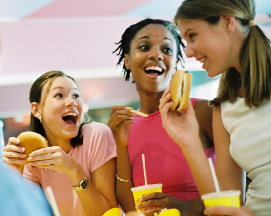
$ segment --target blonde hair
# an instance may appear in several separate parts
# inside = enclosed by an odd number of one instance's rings
[[[245,104],[250,107],[254,106],[256,107],[266,100],[270,99],[271,91],[271,52],[270,41],[258,26],[256,25],[249,27],[249,21],[254,20],[255,18],[255,7],[254,0],[185,0],[178,9],[174,19],[176,23],[180,19],[197,19],[204,20],[214,26],[219,20],[220,16],[233,16],[240,20],[241,24],[251,29],[242,47],[240,54],[240,60],[242,71],[241,76],[234,68],[230,68],[221,75],[217,97],[211,101],[211,104],[218,105],[222,102],[228,100],[233,103],[238,97],[238,90],[241,90],[244,94]]]

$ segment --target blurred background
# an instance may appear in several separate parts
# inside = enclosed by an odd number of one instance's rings
[[[119,57],[111,53],[116,47],[115,43],[119,41],[124,30],[130,25],[144,18],[160,18],[172,21],[176,11],[183,0],[46,0],[0,0],[0,147],[6,143],[9,136],[17,136],[21,132],[29,129],[30,113],[28,98],[30,87],[33,81],[43,73],[52,70],[60,70],[74,77],[78,81],[88,114],[95,120],[107,123],[113,105],[126,105],[138,108],[138,97],[134,84],[123,80],[121,68],[116,66]],[[201,64],[192,59],[186,59],[185,69],[193,73],[193,77],[191,97],[210,99],[215,96],[218,84],[218,78],[209,78],[201,68]],[[271,7],[270,0],[256,0],[257,12],[256,20],[266,34],[271,38]]]

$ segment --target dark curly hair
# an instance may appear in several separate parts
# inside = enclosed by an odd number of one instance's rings
[[[132,40],[139,30],[150,24],[158,24],[163,26],[174,36],[177,46],[177,54],[176,59],[177,57],[177,62],[181,62],[182,63],[184,62],[180,46],[182,46],[184,52],[185,50],[185,46],[183,42],[178,29],[176,25],[173,23],[169,21],[158,19],[152,19],[148,18],[141,21],[128,27],[124,32],[121,39],[121,40],[115,44],[119,46],[112,52],[120,56],[117,65],[120,65],[121,63],[124,59],[124,55],[129,53],[130,49],[130,44]],[[122,72],[124,73],[125,81],[129,81],[131,71],[126,68],[124,63]]]

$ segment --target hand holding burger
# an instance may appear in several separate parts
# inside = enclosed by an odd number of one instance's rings
[[[25,148],[26,160],[32,152],[41,148],[48,147],[48,144],[45,138],[41,135],[37,133],[29,131],[21,133],[17,138],[20,140],[19,146],[20,145]],[[28,163],[28,161],[25,162]]]

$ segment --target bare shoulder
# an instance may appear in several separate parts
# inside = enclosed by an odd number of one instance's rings
[[[212,121],[213,107],[208,104],[209,102],[209,101],[204,99],[199,99],[195,105],[195,110],[196,116],[199,122],[199,124],[203,123],[207,121],[207,123],[212,124]]]
[[[212,114],[213,107],[209,105],[209,100],[204,99],[200,99],[196,102],[195,107],[195,111],[197,115],[197,113],[200,114],[203,112],[205,113],[207,112]]]
[[[213,142],[213,138],[212,121],[213,111],[213,107],[209,105],[209,101],[205,99],[199,99],[195,105],[195,112],[198,122],[200,129],[203,135],[205,135],[207,139],[208,138],[210,142]]]

